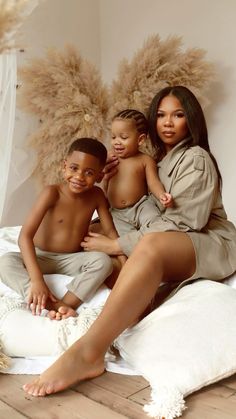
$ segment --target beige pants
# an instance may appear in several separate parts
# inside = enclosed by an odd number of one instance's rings
[[[78,297],[81,301],[85,301],[93,296],[99,287],[109,275],[112,271],[113,267],[110,257],[104,253],[100,252],[80,252],[67,254],[48,252],[36,249],[37,258],[40,269],[43,274],[64,274],[72,277],[72,279],[67,285],[67,289]],[[21,253],[14,252],[10,252],[0,256],[0,278],[3,283],[23,297],[24,299],[27,297],[30,284],[30,279],[27,271],[24,265]]]
[[[115,208],[111,208],[110,211],[116,228],[120,237],[128,233],[138,231],[142,227],[148,226],[156,221],[160,214],[159,210],[151,196],[145,195],[137,202],[133,206],[121,209]]]

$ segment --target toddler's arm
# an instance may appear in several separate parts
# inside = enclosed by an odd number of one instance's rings
[[[172,195],[166,192],[158,176],[157,167],[156,162],[149,156],[145,155],[145,171],[148,189],[150,190],[161,203],[165,208],[172,207],[173,205],[173,199]]]
[[[173,205],[173,200],[172,195],[166,192],[162,192],[164,193],[160,193],[159,198],[159,199],[161,203],[165,208],[172,207]]]

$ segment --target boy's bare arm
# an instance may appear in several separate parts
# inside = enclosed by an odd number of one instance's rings
[[[46,302],[49,297],[53,301],[57,300],[50,292],[44,281],[43,276],[38,264],[33,239],[46,213],[51,206],[54,205],[57,198],[58,193],[55,187],[51,186],[50,187],[46,187],[37,200],[23,225],[20,233],[18,242],[25,265],[31,281],[31,287],[28,299],[28,305],[32,304],[32,310],[33,314],[36,314],[36,308],[40,315],[42,309],[45,308]]]
[[[171,195],[172,194],[167,193],[164,188],[158,176],[157,167],[156,162],[149,156],[145,155],[144,160],[146,178],[149,191],[153,193],[157,199],[161,202],[164,207],[171,207],[173,204],[173,199]]]

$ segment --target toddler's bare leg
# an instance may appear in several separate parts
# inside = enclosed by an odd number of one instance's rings
[[[36,380],[24,386],[26,392],[35,396],[43,396],[60,391],[83,379],[94,377],[102,373],[104,368],[104,355],[112,341],[124,330],[137,319],[147,306],[156,292],[160,282],[170,280],[182,280],[191,276],[195,271],[195,255],[191,240],[185,233],[174,232],[148,234],[141,239],[123,268],[113,289],[100,315],[83,337],[76,342],[47,370]]]

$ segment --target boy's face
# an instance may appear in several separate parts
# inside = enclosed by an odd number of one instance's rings
[[[145,138],[145,134],[140,134],[137,130],[134,121],[130,120],[116,119],[112,122],[111,136],[112,136],[111,142],[114,152],[117,156],[121,158],[125,158],[133,156],[137,154],[139,150],[139,146]]]
[[[64,162],[64,177],[67,182],[69,187],[72,192],[77,194],[82,193],[92,188],[95,183],[96,182],[101,180],[102,172],[103,167],[99,161],[96,157],[90,154],[85,153],[78,151],[73,151],[73,153],[67,157],[67,158]]]

